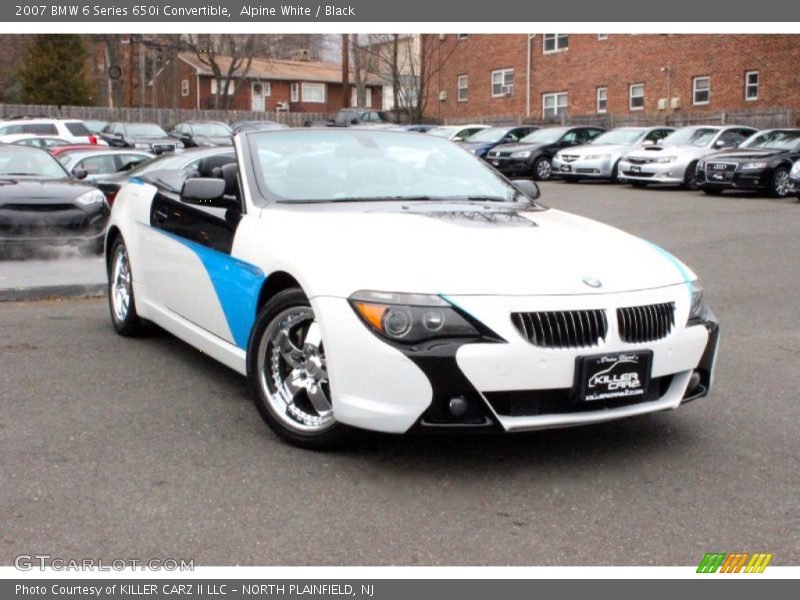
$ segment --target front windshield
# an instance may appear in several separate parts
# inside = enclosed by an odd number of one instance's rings
[[[772,130],[761,132],[754,135],[740,145],[740,148],[763,149],[788,150],[794,150],[800,141],[800,130]]]
[[[231,130],[223,124],[217,123],[203,123],[199,124],[192,124],[193,135],[209,137],[224,137],[231,136],[232,134]]]
[[[471,142],[496,143],[502,141],[510,130],[506,128],[489,128],[480,131],[471,136],[468,141]]]
[[[479,159],[446,140],[399,132],[351,129],[342,131],[308,130],[261,132],[250,135],[251,152],[255,158],[256,175],[267,198],[283,202],[313,202],[391,200],[474,200],[507,202],[518,201],[528,203],[527,199]]]
[[[702,128],[689,127],[676,130],[661,140],[661,145],[665,146],[670,145],[687,145],[701,147],[707,146],[712,140],[719,130],[715,128]]]
[[[520,143],[545,144],[553,143],[557,141],[566,133],[567,129],[563,128],[546,128],[542,129],[539,129],[535,131],[523,138]]]
[[[59,162],[48,153],[42,150],[27,149],[23,147],[17,146],[13,150],[5,149],[0,150],[0,177],[18,176],[23,177],[58,178],[66,178],[68,175]]]
[[[131,123],[126,126],[126,131],[128,136],[132,138],[159,137],[167,137],[166,133],[162,128],[155,124],[143,123]]]
[[[590,142],[593,145],[617,145],[632,145],[644,134],[644,130],[634,129],[615,129],[602,134]]]
[[[460,129],[457,127],[435,127],[427,132],[427,134],[432,136],[446,138],[450,137]]]

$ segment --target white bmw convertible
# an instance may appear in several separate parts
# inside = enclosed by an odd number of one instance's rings
[[[719,328],[693,273],[682,262],[652,244],[608,226],[537,204],[538,189],[529,181],[509,181],[480,160],[445,140],[420,134],[352,129],[259,130],[235,137],[236,157],[211,157],[198,167],[202,177],[157,172],[148,180],[132,180],[117,194],[106,239],[111,319],[118,333],[133,336],[150,320],[248,378],[256,405],[267,424],[287,441],[317,449],[339,442],[356,428],[397,433],[413,431],[519,431],[593,423],[670,409],[707,394],[712,383]]]

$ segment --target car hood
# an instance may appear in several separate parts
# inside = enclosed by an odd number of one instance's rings
[[[677,156],[683,158],[697,158],[708,154],[714,150],[705,146],[701,147],[688,145],[671,145],[667,146],[650,146],[639,148],[628,153],[628,156],[646,158],[656,158],[659,156]]]
[[[761,149],[763,150],[753,149],[741,148],[739,149],[729,150],[713,154],[709,159],[718,159],[741,160],[741,161],[775,157],[790,153],[790,150],[770,149]]]
[[[519,212],[509,209],[487,209],[473,202],[423,205],[376,204],[362,205],[311,205],[288,208],[263,208],[261,226],[268,230],[258,236],[292,248],[294,271],[308,275],[308,281],[301,281],[314,294],[346,296],[361,289],[455,295],[561,295],[609,293],[656,288],[684,283],[694,277],[690,270],[666,252],[645,241],[601,223],[553,209]],[[594,289],[582,281],[588,277],[599,279],[603,286]],[[297,244],[297,231],[303,231],[303,238],[315,242]]]
[[[599,154],[618,154],[626,152],[632,148],[633,146],[616,144],[600,144],[594,145],[590,144],[586,144],[562,150],[560,154],[576,155],[580,157],[588,155]]]
[[[0,176],[0,204],[7,203],[19,203],[26,200],[49,201],[56,203],[70,202],[79,196],[96,188],[85,183],[68,179],[30,179],[14,177]]]

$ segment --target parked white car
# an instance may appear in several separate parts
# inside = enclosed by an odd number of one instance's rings
[[[443,126],[433,128],[426,132],[427,135],[444,138],[456,142],[462,142],[467,140],[473,135],[479,131],[490,128],[490,125],[480,124],[463,125]]]
[[[697,179],[696,168],[699,160],[719,150],[735,148],[758,130],[753,128],[734,125],[730,126],[690,126],[679,129],[667,136],[658,145],[644,147],[627,153],[620,161],[618,169],[621,178],[638,188],[651,184],[665,184],[678,185],[691,190],[697,189]]]
[[[589,144],[567,148],[556,153],[552,161],[552,171],[561,175],[562,179],[569,182],[585,179],[600,179],[617,181],[619,175],[618,168],[621,157],[632,150],[656,144],[676,129],[661,126],[659,127],[620,127],[606,132],[593,139]]]
[[[0,121],[0,143],[7,143],[14,139],[9,137],[18,134],[24,134],[53,137],[62,139],[72,144],[96,144],[107,145],[102,139],[91,133],[82,120],[70,119],[65,120],[42,118],[22,118],[10,120]]]
[[[512,184],[478,158],[435,136],[396,132],[325,128],[247,132],[234,138],[238,161],[212,170],[218,177],[186,179],[180,193],[139,180],[123,186],[114,203],[106,243],[111,321],[121,335],[134,335],[148,319],[249,378],[255,403],[267,424],[286,440],[305,447],[320,447],[340,442],[354,428],[400,433],[411,431],[517,431],[593,423],[670,409],[707,394],[712,384],[719,328],[693,272],[676,258],[644,240],[591,220],[538,205],[536,185],[527,179]]]

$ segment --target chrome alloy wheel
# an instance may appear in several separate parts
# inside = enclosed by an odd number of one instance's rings
[[[111,278],[111,301],[114,317],[119,322],[123,322],[127,318],[131,302],[132,294],[132,281],[129,261],[125,246],[118,246],[117,250],[114,256]]]
[[[331,402],[326,363],[320,328],[309,306],[295,306],[282,311],[268,325],[259,343],[257,359],[259,384],[273,414],[288,428],[305,433],[320,433],[335,424]]]
[[[537,166],[537,174],[540,179],[545,180],[549,179],[552,173],[552,166],[549,160],[543,159],[538,161]]]
[[[784,198],[789,194],[790,188],[789,173],[782,169],[775,175],[774,187],[775,195],[780,198]]]

